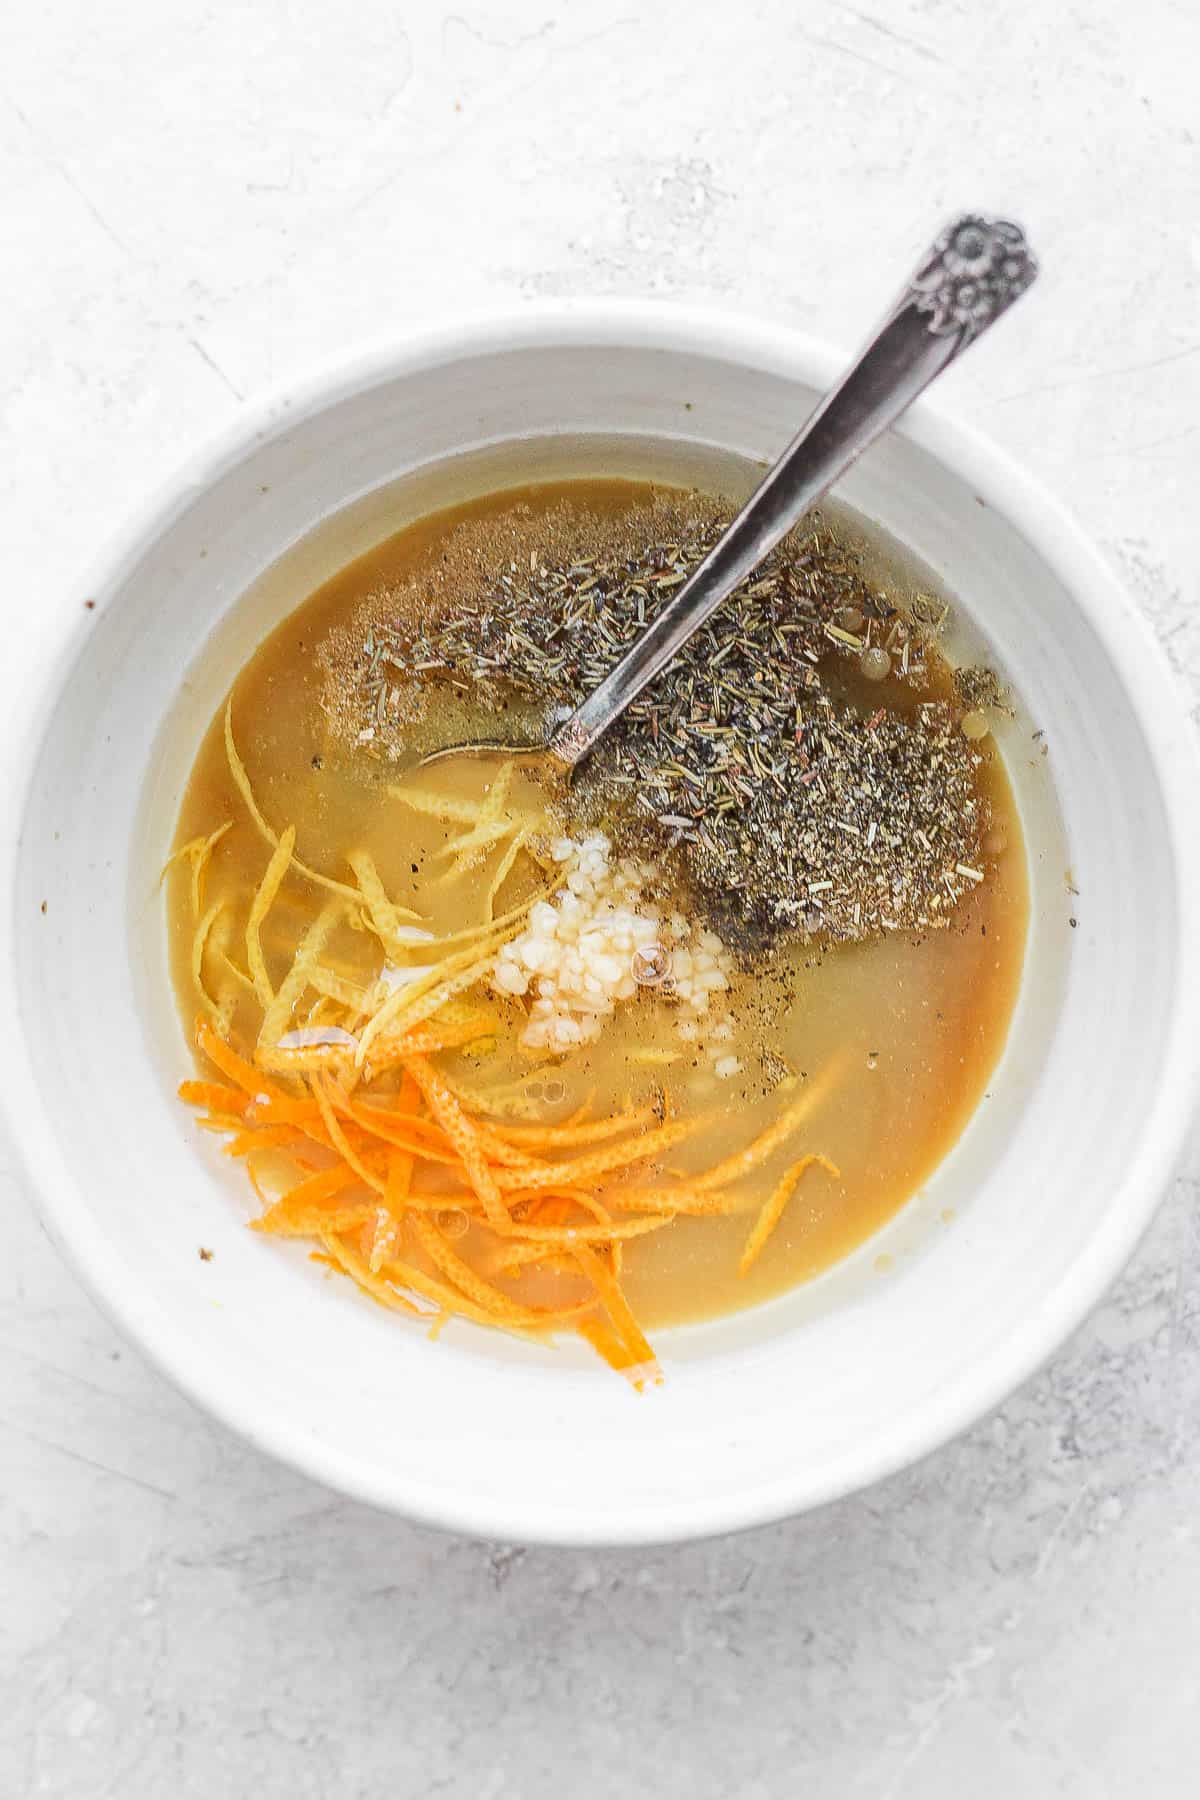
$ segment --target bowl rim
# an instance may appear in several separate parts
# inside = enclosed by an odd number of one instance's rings
[[[618,1517],[540,1507],[536,1499],[498,1506],[479,1494],[448,1495],[423,1481],[419,1469],[383,1476],[351,1454],[316,1444],[300,1426],[264,1416],[209,1370],[201,1348],[178,1338],[170,1320],[143,1309],[140,1289],[97,1226],[76,1215],[75,1186],[59,1159],[21,1024],[0,1057],[0,1101],[29,1194],[55,1243],[103,1312],[183,1394],[257,1448],[339,1492],[426,1525],[471,1534],[559,1545],[629,1545],[684,1541],[765,1524],[858,1491],[930,1454],[1000,1404],[1071,1336],[1120,1272],[1153,1216],[1187,1139],[1200,1091],[1200,940],[1185,929],[1200,907],[1200,835],[1192,829],[1200,780],[1200,748],[1167,656],[1106,560],[1066,508],[1004,451],[924,398],[895,430],[953,470],[1020,533],[1085,612],[1129,700],[1154,768],[1175,873],[1178,904],[1177,976],[1164,1060],[1167,1072],[1111,1207],[1051,1299],[938,1403],[928,1406],[882,1443],[866,1443],[823,1472],[798,1468],[773,1482],[711,1500],[703,1496]],[[742,314],[654,301],[567,300],[452,316],[437,324],[387,336],[331,358],[245,402],[144,499],[87,565],[73,592],[95,600],[95,613],[63,603],[42,614],[42,638],[30,647],[31,670],[7,726],[12,780],[0,800],[0,870],[8,925],[0,967],[0,1003],[20,1022],[15,905],[20,832],[48,717],[111,592],[198,492],[278,434],[366,389],[471,357],[551,348],[660,350],[727,362],[800,383],[830,385],[845,365],[844,355],[805,334]]]

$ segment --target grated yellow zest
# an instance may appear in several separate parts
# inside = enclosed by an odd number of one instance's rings
[[[224,737],[228,764],[232,778],[255,825],[268,844],[274,849],[278,846],[279,838],[267,821],[258,806],[244,765],[236,748],[232,727],[232,694],[226,704],[224,720]],[[293,859],[296,870],[312,883],[326,890],[356,902],[361,898],[357,889],[322,874],[297,858]]]
[[[164,864],[159,877],[160,886],[170,870],[185,859],[190,865],[190,886],[193,918],[199,918],[203,904],[204,879],[212,852],[215,846],[232,827],[234,821],[228,820],[206,837],[200,836],[192,839],[174,851]]]
[[[203,965],[207,941],[216,920],[224,911],[225,903],[219,899],[213,903],[197,924],[193,937],[191,955],[191,971],[193,983],[199,1001],[212,1018],[220,1021],[223,1015],[221,1009],[209,993],[203,979]]]
[[[269,1011],[275,996],[267,971],[261,945],[261,928],[292,861],[296,833],[294,826],[289,826],[282,835],[271,857],[250,909],[245,934],[247,966],[264,1012]]]

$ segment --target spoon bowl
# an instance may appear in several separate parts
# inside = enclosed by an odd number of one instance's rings
[[[550,744],[524,744],[487,740],[447,744],[430,752],[421,758],[419,766],[426,767],[458,758],[477,759],[496,757],[517,761],[534,772],[536,778],[560,782],[569,780],[574,765],[561,756]]]

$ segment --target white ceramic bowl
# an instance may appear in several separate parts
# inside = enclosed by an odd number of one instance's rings
[[[356,358],[240,415],[117,539],[78,594],[69,628],[32,639],[5,719],[3,1098],[51,1232],[113,1318],[197,1401],[260,1446],[345,1492],[441,1526],[521,1540],[608,1543],[680,1539],[774,1519],[857,1488],[931,1450],[1005,1396],[1076,1326],[1129,1255],[1169,1176],[1197,1095],[1200,955],[1194,742],[1163,661],[1105,565],[1066,515],[1002,456],[924,405],[862,461],[840,493],[930,562],[961,599],[967,648],[980,635],[1022,701],[1006,745],[1029,835],[1034,917],[1026,979],[1003,1066],[961,1143],[918,1199],[859,1254],[812,1286],[733,1320],[660,1335],[666,1387],[639,1399],[575,1344],[542,1350],[453,1325],[436,1345],[289,1250],[243,1230],[248,1210],[228,1170],[172,1097],[188,1059],[169,995],[155,882],[197,736],[253,643],[328,570],[437,498],[556,466],[703,469],[713,450],[770,459],[836,371],[838,358],[781,330],[661,307],[604,305],[525,310],[509,318],[446,327]]]

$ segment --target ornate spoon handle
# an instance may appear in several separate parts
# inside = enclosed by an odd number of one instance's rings
[[[554,734],[547,749],[556,758],[572,768],[718,606],[851,465],[863,449],[897,419],[913,400],[1033,282],[1038,268],[1019,227],[1007,221],[968,214],[957,218],[935,241],[881,327],[839,384],[827,395],[705,560],[594,692]]]

